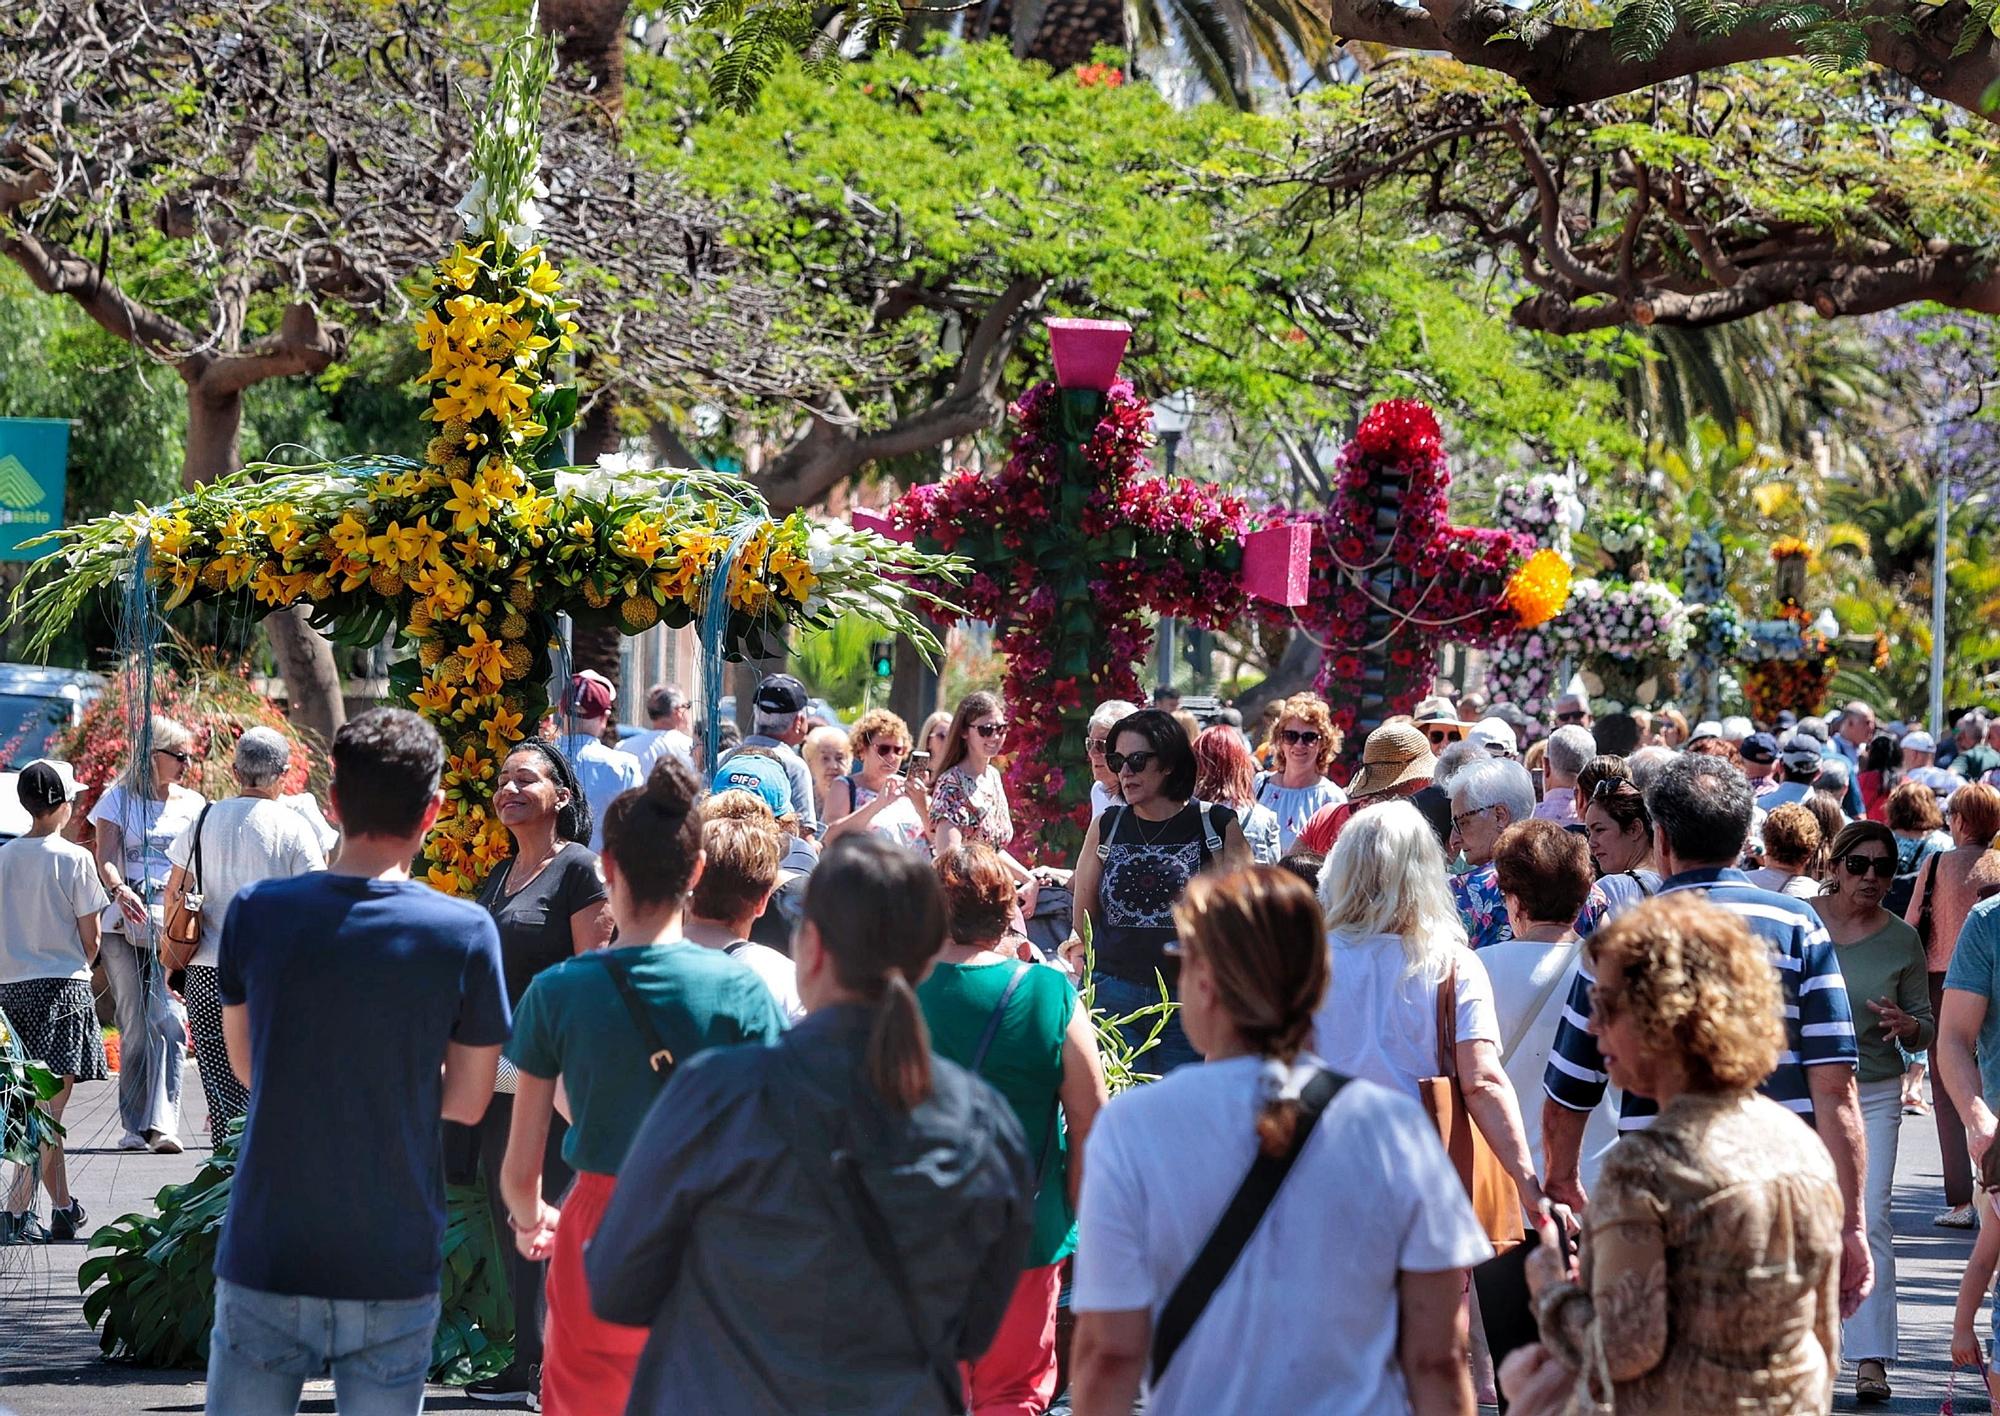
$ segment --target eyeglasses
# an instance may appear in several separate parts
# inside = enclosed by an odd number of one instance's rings
[[[1088,755],[1103,756],[1109,748],[1109,740],[1104,738],[1091,738],[1086,740],[1084,745]]]
[[[173,749],[157,749],[153,751],[159,755],[163,755],[175,760],[185,766],[191,762],[191,755],[185,751]]]
[[[1428,730],[1427,735],[1429,742],[1434,746],[1441,746],[1458,740],[1458,735],[1455,731],[1448,729],[1434,729]]]
[[[1149,750],[1141,750],[1126,754],[1112,752],[1105,755],[1106,766],[1115,773],[1121,774],[1128,769],[1135,773],[1143,772],[1149,769],[1159,756],[1157,752]]]
[[[1316,731],[1303,731],[1286,729],[1281,732],[1281,739],[1285,745],[1317,745],[1322,739],[1322,734]]]
[[[906,746],[888,743],[878,743],[872,745],[872,750],[877,756],[893,760],[907,755],[910,749]]]
[[[1849,876],[1859,878],[1866,876],[1871,870],[1878,878],[1886,880],[1894,877],[1897,863],[1895,857],[1873,856],[1850,854],[1843,858],[1842,863]]]
[[[1494,803],[1462,813],[1456,813],[1451,817],[1453,829],[1463,832],[1465,823],[1488,811],[1495,809],[1500,803]]]
[[[975,724],[974,729],[983,737],[990,739],[1004,735],[1008,731],[1009,725],[1005,720]]]

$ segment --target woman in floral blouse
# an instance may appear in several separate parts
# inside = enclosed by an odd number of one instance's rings
[[[1033,874],[1009,852],[1014,830],[1004,785],[994,759],[1004,745],[1008,724],[998,697],[980,690],[962,700],[950,722],[941,757],[936,762],[930,796],[931,844],[936,859],[966,844],[983,843],[995,848],[1023,896],[1023,912],[1032,910]]]

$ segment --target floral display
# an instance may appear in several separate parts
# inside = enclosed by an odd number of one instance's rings
[[[996,645],[1008,658],[1003,689],[1011,724],[1006,781],[1020,848],[1067,865],[1088,826],[1090,777],[1083,744],[1089,712],[1101,700],[1142,698],[1136,670],[1154,639],[1147,609],[1214,627],[1230,623],[1245,611],[1242,538],[1260,524],[1243,500],[1194,481],[1150,477],[1151,409],[1122,379],[1105,395],[1042,383],[1010,407],[1017,429],[1008,460],[991,478],[963,470],[939,483],[914,488],[892,505],[888,515],[923,548],[965,556],[975,569],[952,593],[967,615],[999,625]]]
[[[1500,524],[1533,533],[1545,546],[1566,560],[1570,557],[1572,537],[1584,524],[1585,510],[1574,475],[1567,472],[1542,472],[1525,477],[1503,478],[1496,487],[1495,514]]]
[[[1526,636],[1506,643],[1492,657],[1488,674],[1496,696],[1515,703],[1532,716],[1550,708],[1565,664],[1583,666],[1605,683],[1629,690],[1649,679],[1662,678],[1686,652],[1696,627],[1688,607],[1670,584],[1648,580],[1629,582],[1582,578],[1572,583],[1568,606],[1559,617]]]
[[[1310,604],[1299,616],[1301,627],[1327,647],[1319,687],[1328,699],[1335,723],[1351,740],[1393,714],[1409,712],[1434,684],[1437,645],[1443,641],[1495,644],[1560,609],[1567,586],[1567,562],[1553,548],[1537,559],[1535,537],[1523,531],[1453,526],[1447,519],[1451,478],[1435,413],[1415,400],[1392,400],[1372,407],[1338,457],[1335,493],[1330,509],[1317,515]],[[1560,498],[1537,493],[1537,505],[1559,508]]]
[[[477,183],[463,208],[469,232],[430,273],[416,335],[434,430],[421,459],[376,456],[299,469],[258,463],[157,510],[144,508],[53,534],[60,551],[40,561],[15,598],[43,644],[70,619],[88,593],[143,566],[168,610],[191,599],[234,595],[271,609],[301,604],[343,643],[376,644],[393,626],[407,655],[390,673],[395,694],[437,725],[446,743],[445,804],[416,870],[438,889],[468,895],[512,846],[489,806],[499,763],[512,745],[535,731],[546,710],[557,614],[616,624],[629,634],[706,615],[714,596],[724,647],[733,651],[786,624],[819,626],[857,610],[933,649],[937,641],[898,576],[947,585],[952,565],[859,531],[816,526],[801,513],[774,523],[752,487],[724,474],[667,470],[620,474],[552,470],[539,465],[576,414],[577,391],[557,373],[575,330],[559,271],[533,236],[540,97],[554,61],[546,43],[522,42],[505,51],[474,143]]]

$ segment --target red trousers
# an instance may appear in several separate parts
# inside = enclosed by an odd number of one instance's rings
[[[548,1266],[541,1409],[552,1416],[597,1416],[625,1411],[638,1359],[649,1336],[649,1329],[605,1322],[592,1313],[584,1264],[584,1247],[598,1227],[614,1192],[615,1176],[579,1171],[561,1206],[561,1216]]]
[[[1039,1416],[1052,1402],[1057,1382],[1056,1324],[1061,1264],[1023,1269],[1001,1325],[989,1349],[974,1362],[961,1364],[973,1416]]]

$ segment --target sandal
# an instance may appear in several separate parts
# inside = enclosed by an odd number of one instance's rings
[[[1974,1208],[1971,1204],[1965,1204],[1938,1214],[1933,1221],[1935,1227],[1959,1230],[1972,1230],[1978,1228],[1978,1221]]]
[[[1877,1359],[1863,1359],[1857,1366],[1857,1373],[1854,1390],[1857,1401],[1866,1404],[1873,1404],[1888,1401],[1892,1395],[1883,1362]]]

